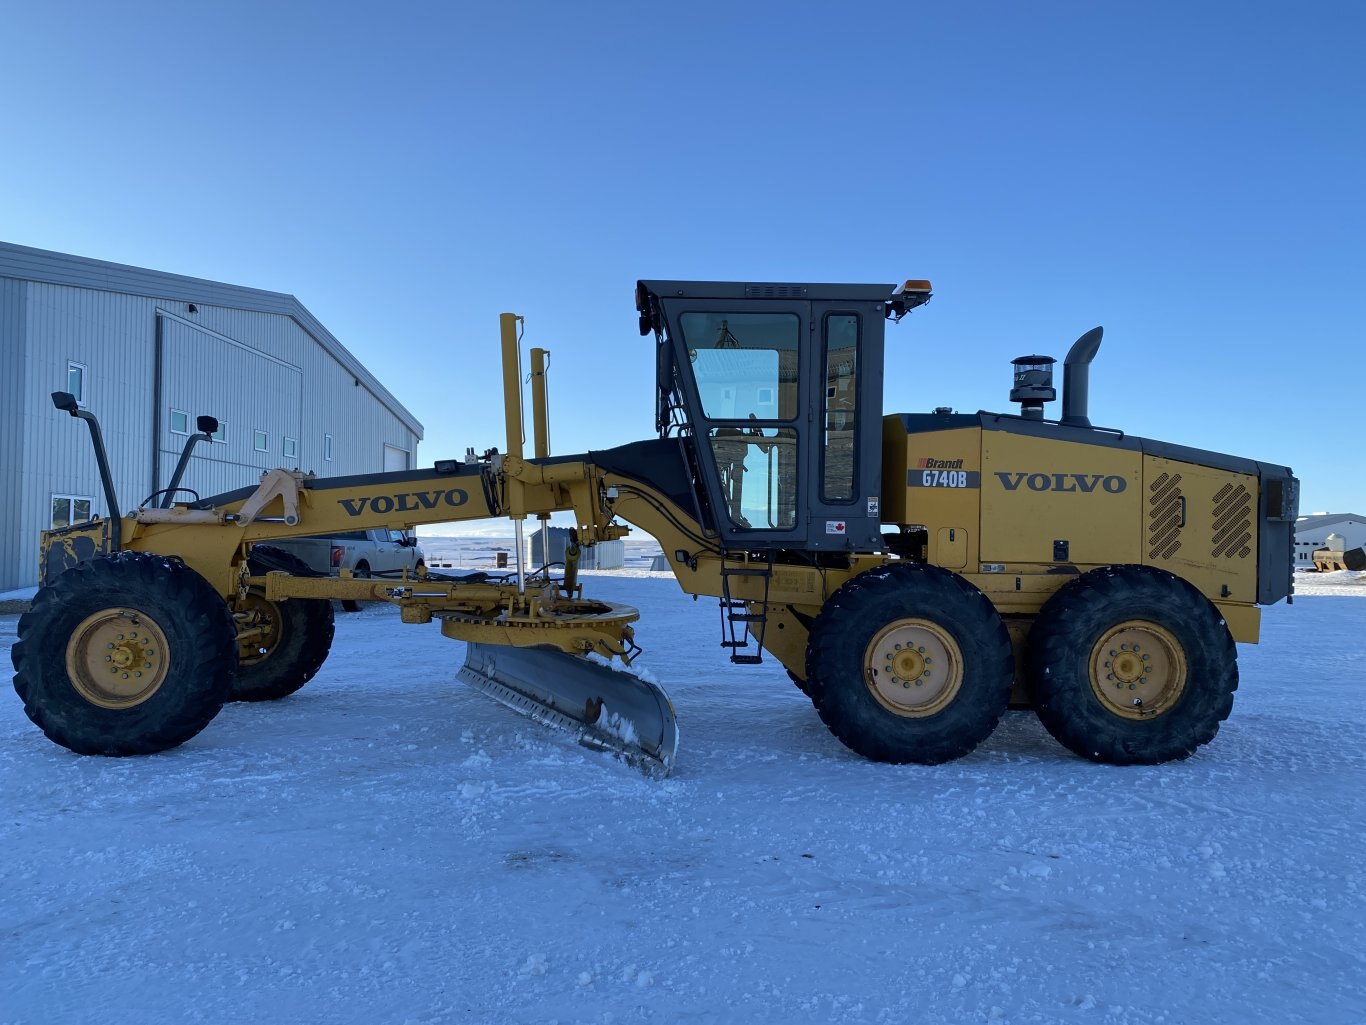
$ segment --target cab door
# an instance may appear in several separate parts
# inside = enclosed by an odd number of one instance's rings
[[[811,546],[866,551],[880,549],[881,439],[883,305],[855,302],[812,302],[811,307],[811,339],[809,364],[811,441],[806,453],[806,478],[810,483],[805,494],[811,527]]]
[[[800,496],[806,472],[803,463],[811,423],[805,362],[809,358],[810,302],[735,300],[697,298],[677,301],[674,314],[675,359],[685,391],[709,504],[716,512],[717,525],[728,546],[756,548],[799,546],[807,536],[809,513]]]

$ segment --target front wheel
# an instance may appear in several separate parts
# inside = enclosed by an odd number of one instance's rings
[[[1073,752],[1095,761],[1114,764],[1153,764],[1185,758],[1214,737],[1231,710],[1238,681],[1236,647],[1222,618],[1208,599],[1187,581],[1152,567],[1125,565],[1093,570],[1064,586],[1044,605],[1029,635],[1026,663],[1037,714],[1050,733]]]
[[[251,624],[238,638],[239,669],[230,700],[251,702],[276,700],[294,693],[312,679],[327,658],[334,635],[334,620],[331,603],[325,599],[292,599],[276,602],[268,600],[260,589],[253,588],[236,604],[236,611],[250,614]],[[307,575],[307,566],[302,560],[277,548],[257,544],[249,558],[250,571],[258,576],[274,569],[301,575]]]
[[[359,562],[353,571],[353,577],[359,579],[371,579],[371,571],[367,562]],[[361,605],[359,601],[352,599],[342,599],[340,603],[343,611],[350,613],[355,613],[361,611]]]
[[[936,764],[966,755],[991,734],[1007,708],[1014,671],[1011,643],[1002,619],[982,592],[960,577],[937,567],[895,562],[864,573],[846,582],[828,601],[812,625],[807,652],[808,683],[821,719],[842,743],[867,758],[883,762]]]
[[[172,748],[195,736],[217,715],[229,694],[236,668],[235,631],[226,604],[206,580],[180,562],[147,553],[125,552],[75,565],[37,593],[29,611],[19,619],[17,643],[13,646],[14,686],[30,719],[54,742],[76,753],[118,756],[147,754]]]

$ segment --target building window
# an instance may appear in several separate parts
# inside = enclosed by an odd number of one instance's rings
[[[170,429],[171,433],[181,435],[188,435],[188,413],[180,410],[170,409]]]
[[[211,436],[214,442],[222,443],[226,443],[227,439],[226,434],[226,429],[228,425],[220,420],[218,428]]]
[[[268,433],[259,429],[254,431],[254,450],[258,452],[268,452]]]
[[[85,405],[85,397],[84,380],[87,368],[84,364],[68,360],[67,379],[67,391],[74,396],[78,404]]]
[[[333,460],[333,436],[325,433],[323,445],[323,458],[328,461]]]
[[[85,522],[91,519],[92,498],[88,497],[65,495],[52,495],[52,528],[55,529]]]
[[[284,437],[283,442],[283,454],[285,458],[292,459],[297,458],[297,440],[289,437]]]

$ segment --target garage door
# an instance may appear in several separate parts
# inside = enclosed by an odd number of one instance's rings
[[[409,469],[409,453],[405,450],[385,444],[384,449],[384,468],[386,472]]]

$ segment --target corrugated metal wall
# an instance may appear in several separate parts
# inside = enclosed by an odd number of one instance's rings
[[[165,485],[188,435],[172,433],[171,410],[183,410],[192,433],[197,415],[210,414],[222,421],[223,442],[199,444],[182,484],[205,496],[253,484],[264,469],[284,465],[283,437],[299,438],[304,400],[302,372],[297,365],[264,354],[261,350],[188,324],[167,314],[161,316],[163,346],[161,448],[161,485]],[[259,430],[266,434],[266,452],[255,451],[254,434]],[[300,464],[297,458],[289,460],[291,470]],[[225,386],[234,393],[225,395]]]
[[[18,394],[0,409],[0,427],[21,417],[19,430],[6,429],[0,445],[0,482],[21,507],[0,520],[0,591],[36,582],[37,533],[50,525],[52,495],[90,496],[96,512],[107,514],[86,427],[51,407],[50,392],[66,389],[68,360],[86,365],[84,405],[101,419],[120,503],[126,512],[167,482],[186,438],[171,433],[171,409],[186,411],[191,432],[197,415],[212,414],[227,424],[226,442],[199,445],[184,484],[206,495],[254,484],[264,470],[285,464],[326,476],[382,471],[386,445],[414,452],[416,434],[289,315],[198,304],[192,313],[187,303],[65,285],[0,278],[0,369]],[[161,324],[160,411],[157,407],[157,324]],[[284,437],[297,439],[297,457],[285,459]],[[267,432],[267,451],[255,451],[254,431]],[[159,451],[159,480],[153,481],[153,434]],[[332,459],[324,458],[324,435],[332,435]],[[7,456],[6,444],[23,448],[17,459]]]
[[[14,576],[8,567],[18,567],[25,549],[20,543],[20,526],[25,489],[22,473],[24,407],[22,397],[24,374],[24,321],[26,286],[22,281],[0,278],[0,590],[5,590],[4,581]]]

